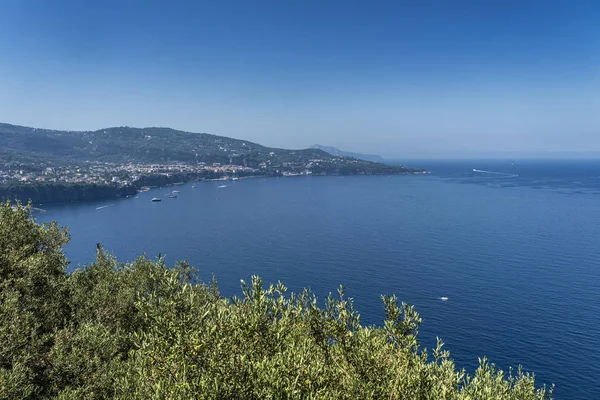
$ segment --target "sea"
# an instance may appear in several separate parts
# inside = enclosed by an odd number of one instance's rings
[[[430,174],[398,176],[345,176],[262,178],[194,183],[153,189],[130,198],[66,204],[41,205],[47,212],[34,215],[40,222],[53,220],[70,227],[71,241],[65,249],[73,270],[94,260],[98,242],[123,262],[144,254],[153,258],[164,255],[169,264],[185,259],[198,269],[201,280],[209,282],[214,275],[224,296],[241,295],[240,282],[259,274],[267,284],[281,281],[294,293],[308,286],[322,299],[345,284],[346,294],[353,298],[363,324],[381,324],[384,317],[381,294],[396,294],[401,301],[413,304],[423,318],[419,334],[421,346],[431,349],[439,336],[458,366],[472,372],[484,356],[504,370],[521,365],[525,371],[535,372],[537,384],[557,385],[553,397],[566,400],[600,398],[600,205],[600,160],[454,160],[450,161],[414,160],[403,164],[429,169]],[[174,190],[180,191],[175,199],[166,197]],[[153,197],[160,197],[162,202],[150,202]]]

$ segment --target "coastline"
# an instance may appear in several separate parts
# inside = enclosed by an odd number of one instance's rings
[[[123,198],[135,195],[142,191],[142,187],[152,188],[173,186],[193,182],[227,181],[256,178],[296,177],[345,176],[370,175],[374,176],[387,175],[427,175],[431,172],[425,170],[419,171],[410,171],[390,174],[386,173],[381,174],[371,173],[339,174],[259,174],[236,177],[227,175],[216,178],[209,178],[201,177],[196,174],[178,174],[170,176],[162,175],[150,175],[142,177],[130,185],[123,186],[103,184],[103,185],[79,183],[75,184],[51,183],[26,185],[20,184],[6,184],[0,185],[0,201],[20,202],[25,204],[30,201],[36,205],[60,203],[69,203]],[[38,211],[44,212],[43,208]]]

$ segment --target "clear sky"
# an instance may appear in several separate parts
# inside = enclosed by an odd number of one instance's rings
[[[299,148],[316,143],[391,157],[431,155],[480,154],[492,151],[600,151],[600,1],[524,0],[369,1],[289,0],[265,1],[179,1],[2,0],[0,11],[0,121],[29,126],[77,130],[97,129],[110,126],[162,126],[242,138],[272,146]]]

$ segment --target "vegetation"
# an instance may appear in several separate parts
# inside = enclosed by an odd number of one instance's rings
[[[78,163],[93,161],[122,164],[130,162],[145,163],[159,163],[174,162],[195,163],[199,162],[241,165],[258,169],[261,163],[266,162],[275,169],[285,169],[292,165],[306,165],[311,159],[318,159],[331,164],[347,164],[352,161],[356,167],[367,167],[372,171],[377,171],[377,167],[383,164],[334,156],[320,149],[291,150],[271,148],[247,141],[203,133],[194,133],[159,127],[146,128],[118,127],[82,132],[39,129],[0,123],[0,158],[20,159],[26,157],[30,165],[33,159],[45,164],[49,161],[56,163],[67,161]],[[396,173],[418,172],[422,171],[397,166],[387,169],[387,173],[392,170]]]
[[[91,200],[105,199],[137,194],[137,187],[100,184],[70,183],[47,183],[35,182],[33,183],[22,183],[0,184],[0,200],[15,200],[26,202],[30,200],[35,203],[68,202]]]
[[[310,291],[288,295],[282,283],[264,288],[260,278],[253,277],[251,283],[242,285],[242,297],[229,299],[220,296],[215,281],[208,285],[199,283],[192,268],[183,261],[169,269],[160,258],[155,261],[142,257],[128,264],[119,263],[99,247],[97,259],[91,265],[68,274],[63,247],[70,239],[67,230],[54,223],[39,225],[31,218],[30,207],[0,205],[0,368],[0,398],[5,399],[149,399],[285,399],[317,398],[329,399],[548,399],[551,391],[535,388],[533,377],[520,371],[506,375],[484,359],[473,376],[457,369],[440,342],[430,356],[419,348],[417,339],[420,317],[411,306],[398,303],[395,297],[382,297],[387,317],[381,327],[363,327],[350,299],[346,299],[342,288],[320,308]]]

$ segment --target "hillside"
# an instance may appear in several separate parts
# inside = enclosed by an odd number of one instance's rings
[[[62,131],[32,128],[0,123],[0,149],[39,159],[59,159],[66,158],[73,161],[93,161],[119,163],[135,162],[146,163],[183,162],[208,162],[257,164],[267,159],[273,151],[280,160],[289,161],[308,158],[330,157],[321,151],[308,149],[295,151],[269,148],[251,142],[203,133],[194,133],[159,127],[143,128],[121,127],[108,128],[95,131]]]
[[[194,164],[201,162],[241,165],[257,169],[262,162],[284,167],[288,164],[305,164],[312,160],[320,160],[324,162],[336,162],[341,167],[351,165],[367,173],[373,173],[378,167],[368,162],[333,155],[319,149],[290,150],[266,147],[252,142],[204,133],[194,133],[159,127],[144,128],[122,127],[107,128],[94,131],[62,131],[32,128],[8,124],[0,123],[0,158],[5,159],[18,159],[60,162],[104,162],[121,164],[130,163],[167,163],[178,162]],[[385,168],[389,173],[413,172],[412,169]]]

